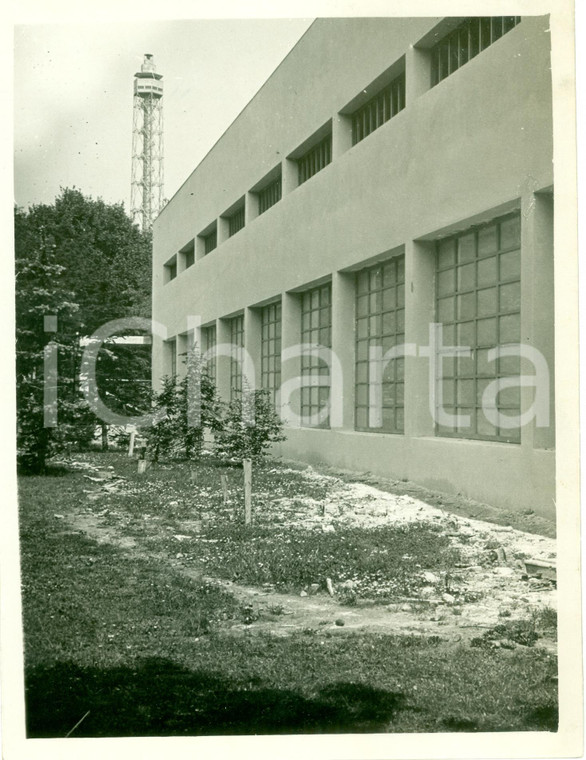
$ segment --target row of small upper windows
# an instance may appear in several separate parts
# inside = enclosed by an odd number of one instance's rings
[[[431,86],[433,87],[453,73],[521,22],[521,16],[504,17],[479,17],[467,18],[437,42],[430,50],[431,72]],[[389,70],[402,69],[392,80],[350,113],[353,146],[357,144],[405,108],[406,104],[406,85],[404,63],[403,58]],[[297,184],[301,185],[332,162],[332,134],[330,125],[328,133],[312,141],[311,146],[299,155],[292,154],[297,165]],[[197,236],[200,252],[196,258],[196,241],[192,241],[178,253],[184,270],[194,264],[196,259],[208,254],[218,247],[218,221],[216,220]],[[281,170],[278,166],[259,187],[250,192],[256,199],[256,215],[261,215],[282,199],[282,177]],[[219,217],[225,227],[224,238],[230,238],[245,226],[246,222],[245,197]],[[178,257],[174,255],[165,265],[164,281],[168,282],[176,278]]]

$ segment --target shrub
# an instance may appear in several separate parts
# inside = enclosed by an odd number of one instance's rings
[[[204,427],[216,431],[221,427],[220,412],[220,405],[215,387],[208,374],[203,370],[200,355],[193,352],[188,356],[186,377],[179,381],[176,376],[167,376],[163,378],[161,391],[154,395],[153,408],[163,416],[144,432],[147,442],[148,457],[157,462],[160,456],[177,457],[185,456],[189,459],[198,459],[202,452]]]
[[[284,424],[275,410],[268,391],[264,390],[244,391],[241,396],[231,401],[225,409],[216,437],[216,455],[226,462],[239,462],[245,459],[258,461],[266,456],[270,447],[275,443],[285,440],[283,432]]]

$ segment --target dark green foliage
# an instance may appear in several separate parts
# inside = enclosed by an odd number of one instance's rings
[[[540,636],[536,629],[535,620],[530,619],[528,620],[508,620],[489,629],[480,637],[472,639],[471,646],[480,647],[486,647],[490,648],[496,642],[511,642],[522,646],[531,647],[536,643]]]
[[[57,357],[60,376],[52,380],[53,387],[57,382],[60,392],[57,412],[68,417],[68,423],[73,417],[68,414],[80,400],[80,395],[75,386],[75,373],[66,371],[75,359],[76,347],[76,321],[79,308],[74,295],[67,287],[65,280],[65,268],[58,263],[54,238],[45,224],[46,214],[39,213],[38,223],[33,226],[25,213],[15,209],[15,269],[16,279],[15,296],[16,320],[17,454],[19,466],[23,471],[44,472],[46,458],[59,449],[60,442],[67,438],[65,429],[56,436],[54,429],[45,426],[44,374],[45,350],[53,351]],[[53,329],[49,332],[45,330],[45,317],[57,317]]]
[[[65,267],[66,282],[79,298],[82,308],[79,314],[79,329],[81,334],[89,335],[108,321],[129,316],[150,317],[151,269],[151,233],[142,233],[126,214],[122,204],[107,204],[102,200],[84,196],[78,189],[64,189],[56,200],[54,206],[46,207],[51,213],[58,262]],[[29,212],[35,214],[36,206]]]
[[[126,215],[121,204],[111,205],[86,197],[77,189],[64,189],[53,205],[32,206],[29,210],[15,209],[17,431],[18,462],[21,469],[33,472],[43,472],[47,458],[57,451],[90,443],[97,420],[91,421],[91,414],[80,393],[81,338],[89,335],[106,322],[130,316],[150,315],[150,236],[142,234]],[[139,413],[148,407],[145,389],[150,377],[150,350],[104,346],[97,358],[97,393],[113,411]],[[58,348],[58,428],[44,427],[44,354],[48,343]],[[44,316],[57,316],[56,331],[45,332]]]
[[[284,424],[276,412],[268,392],[263,390],[243,391],[241,396],[232,400],[226,407],[223,415],[221,428],[216,437],[216,453],[220,459],[229,462],[240,462],[244,459],[259,460],[265,457],[273,444],[285,440],[283,432]]]
[[[154,395],[153,406],[163,417],[144,432],[148,441],[148,456],[155,462],[161,457],[199,459],[203,448],[203,433],[206,428],[215,434],[215,453],[221,462],[237,463],[247,458],[258,461],[265,457],[271,444],[284,440],[283,426],[266,391],[247,392],[228,404],[222,404],[212,381],[203,368],[200,355],[196,350],[188,355],[186,375],[180,382],[176,376],[163,378],[161,391]]]
[[[547,606],[537,610],[533,613],[532,620],[538,633],[556,636],[557,634],[557,611],[551,607]]]
[[[188,358],[186,375],[180,382],[176,376],[163,378],[161,391],[154,396],[154,411],[161,413],[161,418],[145,431],[148,443],[148,455],[154,461],[158,461],[160,457],[198,459],[202,453],[204,429],[218,430],[221,424],[220,405],[214,384],[207,373],[203,370],[199,353],[192,352]]]
[[[151,345],[118,345],[107,341],[100,350],[96,364],[97,388],[103,401],[109,409],[117,414],[129,417],[142,415],[150,409],[151,397],[151,384],[150,380],[151,362]]]

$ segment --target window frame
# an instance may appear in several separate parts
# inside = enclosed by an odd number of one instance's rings
[[[301,344],[312,344],[331,349],[332,345],[332,287],[330,282],[302,292],[300,299],[300,307],[301,323],[300,330]],[[311,387],[302,384],[300,391],[300,415],[303,420],[318,413],[323,409],[324,405],[330,401],[331,385],[330,367],[318,357],[303,350],[301,357],[301,378],[317,374],[327,376],[329,384]],[[330,422],[329,413],[327,417],[320,425],[303,425],[308,428],[330,428]]]
[[[230,400],[233,400],[241,396],[243,388],[243,370],[242,363],[244,348],[244,341],[245,337],[244,328],[244,314],[240,314],[230,319],[230,339],[232,351],[230,359]]]
[[[449,32],[430,49],[431,69],[431,84],[432,88],[448,77],[482,52],[522,22],[522,16],[503,16],[501,17],[469,17],[465,19],[454,29]]]
[[[383,355],[394,346],[403,345],[405,340],[405,254],[401,253],[358,271],[355,276],[355,359],[354,363],[355,415],[354,427],[356,431],[383,434],[404,435],[404,356],[393,358],[383,370],[382,389],[381,426],[371,426],[369,416],[370,392],[370,375],[369,352],[371,345],[380,345]],[[392,380],[385,380],[385,373],[392,376]],[[380,285],[375,281],[380,277]],[[392,411],[392,423],[389,422]],[[360,420],[367,420],[364,425]]]
[[[178,275],[178,268],[177,255],[173,255],[164,265],[164,284],[167,284],[172,281],[176,279]]]
[[[439,401],[449,414],[471,414],[472,429],[453,429],[435,424],[435,435],[441,437],[521,444],[521,428],[503,428],[494,434],[479,431],[479,424],[488,430],[491,424],[482,413],[481,388],[490,381],[520,375],[520,362],[508,357],[485,363],[483,358],[491,348],[501,345],[518,344],[521,339],[521,228],[522,222],[520,212],[515,211],[438,240],[435,246],[435,318],[443,327],[445,345],[468,345],[474,355],[470,358],[443,359],[441,373],[443,396]],[[479,241],[492,227],[496,229],[496,246],[494,251],[479,251]],[[518,234],[514,243],[503,245],[503,225],[513,222]],[[503,288],[505,293],[518,292],[518,308],[504,307]],[[521,413],[520,388],[518,404],[499,402],[497,407],[505,412]],[[487,331],[494,320],[494,340],[482,339],[480,330]],[[460,317],[459,311],[474,300],[474,314]],[[469,389],[469,402],[459,402],[460,386],[463,394],[465,384]],[[487,308],[489,292],[494,290],[495,309],[491,311]],[[505,256],[513,265],[512,273],[503,274]],[[501,340],[505,330],[514,332],[516,339]],[[462,244],[463,239],[468,244],[473,239],[474,257]],[[452,246],[453,263],[441,263],[441,256],[451,257],[450,246]],[[460,335],[473,334],[473,340],[461,341]],[[490,280],[491,260],[494,260],[494,281]],[[453,319],[443,318],[441,312],[448,313],[453,310]],[[484,282],[479,282],[481,266],[486,273]],[[450,279],[454,288],[446,292]],[[465,251],[465,258],[460,257],[461,250]],[[512,254],[518,254],[516,264]],[[471,274],[473,265],[474,269],[473,284]],[[469,369],[471,360],[475,370]],[[451,398],[454,403],[445,403]],[[514,318],[518,324],[514,327]]]
[[[207,353],[209,351],[213,351],[212,356],[206,362],[203,368],[215,387],[217,383],[217,353],[216,349],[217,343],[217,329],[215,323],[201,328],[202,355]]]
[[[311,178],[328,166],[332,161],[332,132],[330,131],[296,159],[297,165],[298,185],[302,185]]]
[[[258,202],[258,214],[259,216],[264,213],[282,199],[282,176],[280,173],[277,178],[271,181],[257,192]]]
[[[228,238],[232,237],[245,227],[246,220],[245,217],[245,205],[243,204],[226,217],[228,224]]]
[[[261,388],[268,391],[273,404],[275,407],[277,394],[280,390],[281,380],[282,323],[282,308],[281,301],[277,300],[260,308],[260,316],[261,338],[260,344],[261,364]]]
[[[217,226],[207,234],[203,236],[203,242],[204,256],[207,255],[217,248]]]
[[[403,70],[365,103],[351,113],[352,129],[352,146],[357,144],[403,110],[406,106],[406,86],[405,71]]]

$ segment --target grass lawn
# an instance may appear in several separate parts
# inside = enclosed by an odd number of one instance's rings
[[[224,514],[217,473],[210,464],[199,468],[193,481],[188,467],[159,468],[145,480],[135,476],[136,463],[118,455],[90,459],[113,467],[129,479],[123,493],[109,495],[103,504],[114,526],[138,542],[134,550],[97,542],[67,527],[65,516],[87,502],[88,481],[80,470],[42,478],[22,478],[20,488],[27,729],[29,737],[64,737],[84,715],[73,737],[278,733],[557,730],[557,658],[537,648],[520,647],[512,651],[451,643],[436,636],[397,636],[312,629],[286,637],[231,632],[230,624],[246,622],[247,611],[230,594],[211,583],[194,581],[170,564],[166,546],[178,547],[171,537],[182,519],[194,516],[195,494],[199,511],[218,518],[203,531],[207,574],[259,584],[268,580],[294,588],[323,573],[365,577],[383,572],[392,580],[385,593],[405,592],[410,576],[396,557],[410,556],[414,565],[436,567],[449,559],[449,549],[434,530],[371,533],[354,530],[309,534],[259,522],[254,530],[244,531]],[[308,496],[306,480],[268,467],[255,481],[260,504],[264,493]],[[322,498],[323,485],[316,482],[312,498]]]

